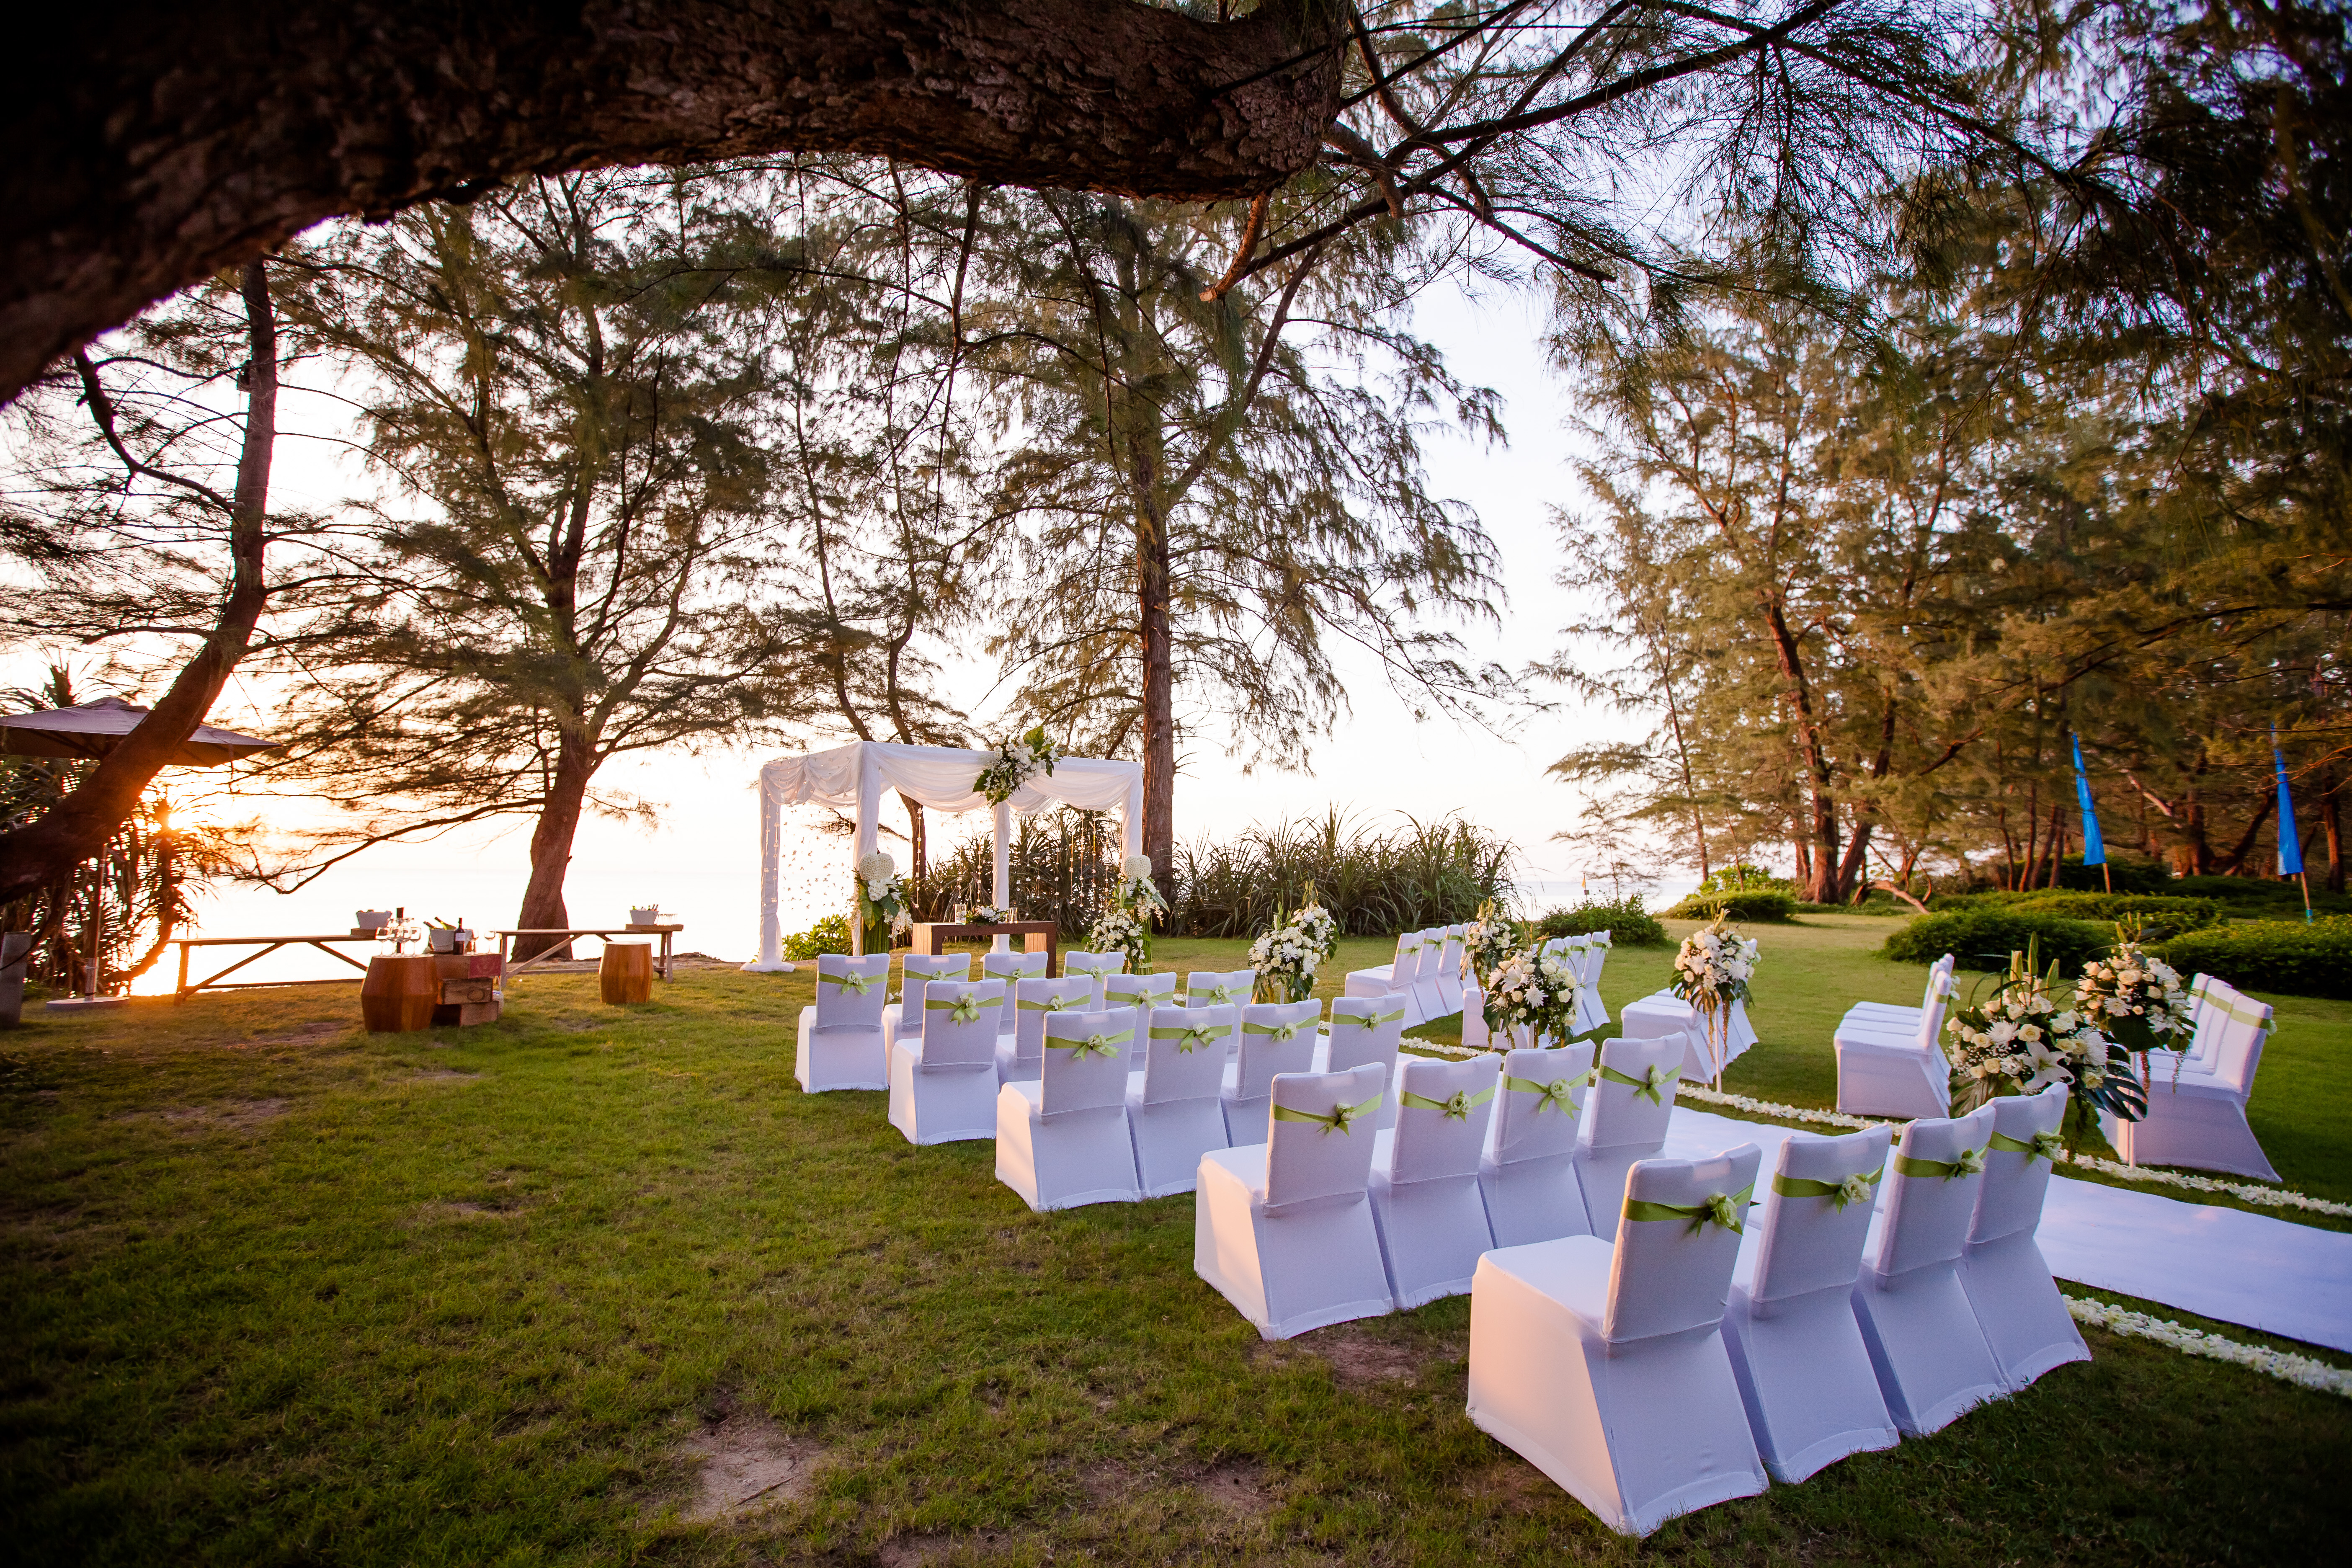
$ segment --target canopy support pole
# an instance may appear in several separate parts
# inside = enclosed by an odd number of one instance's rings
[[[782,806],[762,778],[760,783],[760,956],[743,966],[743,973],[790,973],[794,966],[782,958],[779,909]]]
[[[993,805],[992,881],[992,902],[1001,909],[1010,905],[1010,846],[1012,806],[1008,801]],[[992,940],[992,952],[997,953],[1010,952],[1009,937],[999,935]]]

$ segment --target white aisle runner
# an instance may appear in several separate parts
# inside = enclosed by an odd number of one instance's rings
[[[2037,1239],[2057,1278],[2352,1353],[2352,1236],[2235,1209],[2199,1204],[2062,1176],[2051,1184]],[[1768,1171],[1789,1129],[1675,1107],[1664,1152],[1675,1158],[1697,1158],[1750,1140],[1763,1149]]]

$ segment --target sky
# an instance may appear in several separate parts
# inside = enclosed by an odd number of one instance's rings
[[[1339,806],[1371,826],[1460,812],[1520,847],[1522,886],[1536,909],[1574,898],[1580,872],[1577,853],[1550,839],[1582,806],[1580,795],[1546,776],[1546,766],[1574,744],[1640,733],[1640,721],[1581,707],[1555,687],[1540,692],[1555,708],[1520,721],[1504,736],[1444,717],[1416,723],[1368,658],[1342,665],[1353,705],[1304,773],[1244,771],[1212,743],[1192,748],[1176,781],[1177,835],[1186,841]],[[1500,291],[1475,300],[1444,284],[1418,303],[1415,328],[1442,347],[1456,374],[1502,394],[1507,446],[1439,435],[1424,451],[1433,493],[1468,502],[1496,542],[1507,596],[1497,626],[1464,628],[1470,654],[1515,669],[1554,654],[1579,605],[1553,581],[1559,554],[1553,509],[1577,504],[1568,391],[1546,363],[1540,302]],[[758,896],[756,765],[777,749],[719,748],[697,755],[664,754],[609,763],[598,784],[661,803],[657,825],[583,820],[566,888],[574,924],[621,923],[630,905],[656,902],[686,923],[680,948],[740,961],[756,952]],[[399,908],[484,929],[512,923],[528,871],[527,824],[500,835],[479,832],[373,848],[291,895],[224,886],[201,907],[203,935],[343,933],[359,908]],[[279,506],[325,508],[354,489],[355,471],[337,444],[296,437],[281,445],[272,499]],[[831,847],[846,866],[846,840],[810,837],[782,889],[783,929],[799,930],[839,902]],[[262,958],[239,977],[289,979],[335,973],[341,966],[313,949]],[[211,721],[267,731],[267,694],[236,680]],[[257,797],[225,800],[226,812],[285,824],[304,815],[299,804]],[[334,418],[325,399],[289,397],[280,428],[295,434]],[[992,676],[977,658],[947,667],[954,695],[978,700]],[[935,845],[986,826],[977,813],[964,823],[933,821]],[[40,660],[20,656],[6,671],[8,685],[30,682]],[[171,989],[167,963],[140,983],[142,992]],[[791,819],[804,831],[826,814],[803,806]],[[1654,891],[1669,897],[1692,884],[1669,874]]]

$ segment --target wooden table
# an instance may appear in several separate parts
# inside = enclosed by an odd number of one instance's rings
[[[1060,978],[1057,923],[1051,921],[1023,921],[997,924],[918,922],[911,927],[911,951],[929,956],[940,956],[943,942],[950,941],[990,941],[998,936],[1020,936],[1024,952],[1044,952],[1048,955],[1047,978]]]
[[[364,976],[368,964],[337,951],[327,944],[362,942],[374,946],[382,939],[374,932],[363,933],[175,939],[179,950],[178,982],[174,998],[176,1003],[197,992],[218,985],[226,977],[249,963],[284,947],[307,944],[315,947],[346,963]],[[261,950],[192,984],[189,981],[190,948],[230,945],[258,946]],[[244,982],[246,987],[323,983],[316,981]]]
[[[509,958],[510,939],[524,936],[566,938],[593,937],[608,942],[618,937],[660,935],[656,971],[664,980],[671,978],[673,936],[684,929],[681,922],[649,925],[626,925],[619,928],[524,929],[497,931],[492,933],[499,939],[499,955],[504,963],[504,974],[509,977],[537,964],[564,961],[552,957],[553,951],[566,944],[561,942],[549,944],[549,950],[530,959],[516,962]]]

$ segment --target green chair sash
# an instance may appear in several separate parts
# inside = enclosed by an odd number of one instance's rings
[[[1392,1012],[1365,1016],[1335,1016],[1330,1022],[1334,1027],[1343,1025],[1349,1026],[1374,1027],[1402,1019],[1404,1016],[1404,1010],[1400,1008]]]
[[[1115,1047],[1131,1042],[1132,1034],[1130,1030],[1113,1035],[1094,1034],[1076,1040],[1051,1037],[1045,1038],[1044,1044],[1050,1048],[1070,1050],[1076,1059],[1083,1059],[1089,1052],[1105,1057],[1112,1057],[1118,1054]]]
[[[1841,1212],[1852,1202],[1873,1196],[1871,1190],[1883,1179],[1886,1168],[1883,1165],[1866,1175],[1857,1174],[1834,1183],[1775,1174],[1770,1184],[1772,1191],[1787,1197],[1814,1197],[1829,1199],[1835,1209]]]
[[[1644,1079],[1635,1079],[1613,1068],[1601,1067],[1595,1069],[1595,1081],[1606,1080],[1632,1088],[1638,1096],[1648,1098],[1654,1105],[1663,1106],[1661,1089],[1679,1078],[1682,1069],[1679,1065],[1662,1073],[1654,1065],[1646,1069]]]
[[[2054,1131],[2038,1132],[2031,1142],[2020,1141],[1996,1131],[1990,1135],[1987,1152],[1995,1151],[2027,1154],[2029,1165],[2036,1156],[2054,1163],[2056,1156],[2063,1148],[2063,1139]]]
[[[1557,1110],[1573,1119],[1579,1109],[1569,1096],[1580,1083],[1589,1082],[1589,1075],[1573,1079],[1557,1079],[1547,1083],[1505,1075],[1501,1080],[1504,1088],[1518,1092],[1539,1095],[1535,1110],[1538,1114],[1547,1109]]]
[[[820,973],[819,980],[862,995],[866,994],[873,983],[873,978],[854,970],[842,974],[830,974]]]
[[[1233,1032],[1233,1026],[1197,1026],[1183,1027],[1152,1027],[1148,1037],[1153,1040],[1176,1040],[1181,1053],[1191,1054],[1202,1047],[1222,1039]]]
[[[1465,1091],[1460,1091],[1449,1099],[1441,1100],[1408,1091],[1399,1094],[1400,1106],[1438,1110],[1450,1119],[1466,1121],[1470,1110],[1492,1099],[1496,1091],[1490,1089],[1474,1096]]]
[[[1280,1042],[1287,1042],[1295,1037],[1306,1025],[1292,1023],[1264,1025],[1254,1023],[1245,1023],[1242,1026],[1244,1033],[1271,1037]]]
[[[1733,1194],[1716,1194],[1697,1205],[1674,1205],[1628,1199],[1623,1207],[1623,1218],[1632,1221],[1687,1220],[1694,1235],[1711,1223],[1721,1226],[1736,1234],[1742,1234],[1742,1214],[1753,1193],[1753,1184]]]
[[[1896,1171],[1908,1177],[1951,1179],[1956,1177],[1980,1173],[1984,1170],[1983,1150],[1964,1150],[1951,1162],[1939,1162],[1915,1158],[1898,1153],[1894,1160]]]
[[[1222,1005],[1231,1002],[1233,994],[1230,986],[1221,984],[1211,988],[1205,994],[1211,1005]],[[1192,994],[1188,987],[1187,995],[1189,1000]]]
[[[1334,1131],[1351,1135],[1352,1123],[1378,1107],[1381,1096],[1376,1095],[1354,1106],[1338,1105],[1330,1113],[1317,1113],[1277,1104],[1272,1108],[1273,1120],[1308,1123],[1321,1126],[1326,1135]]]
[[[1058,996],[1050,996],[1041,1001],[1027,999],[1017,999],[1016,1004],[1017,1010],[1025,1011],[1055,1013],[1067,1010],[1078,1005],[1074,1001]]]
[[[926,996],[925,1010],[944,1010],[950,1012],[953,1022],[960,1024],[969,1024],[977,1020],[983,1004],[976,994],[968,994],[961,997],[951,999]]]

